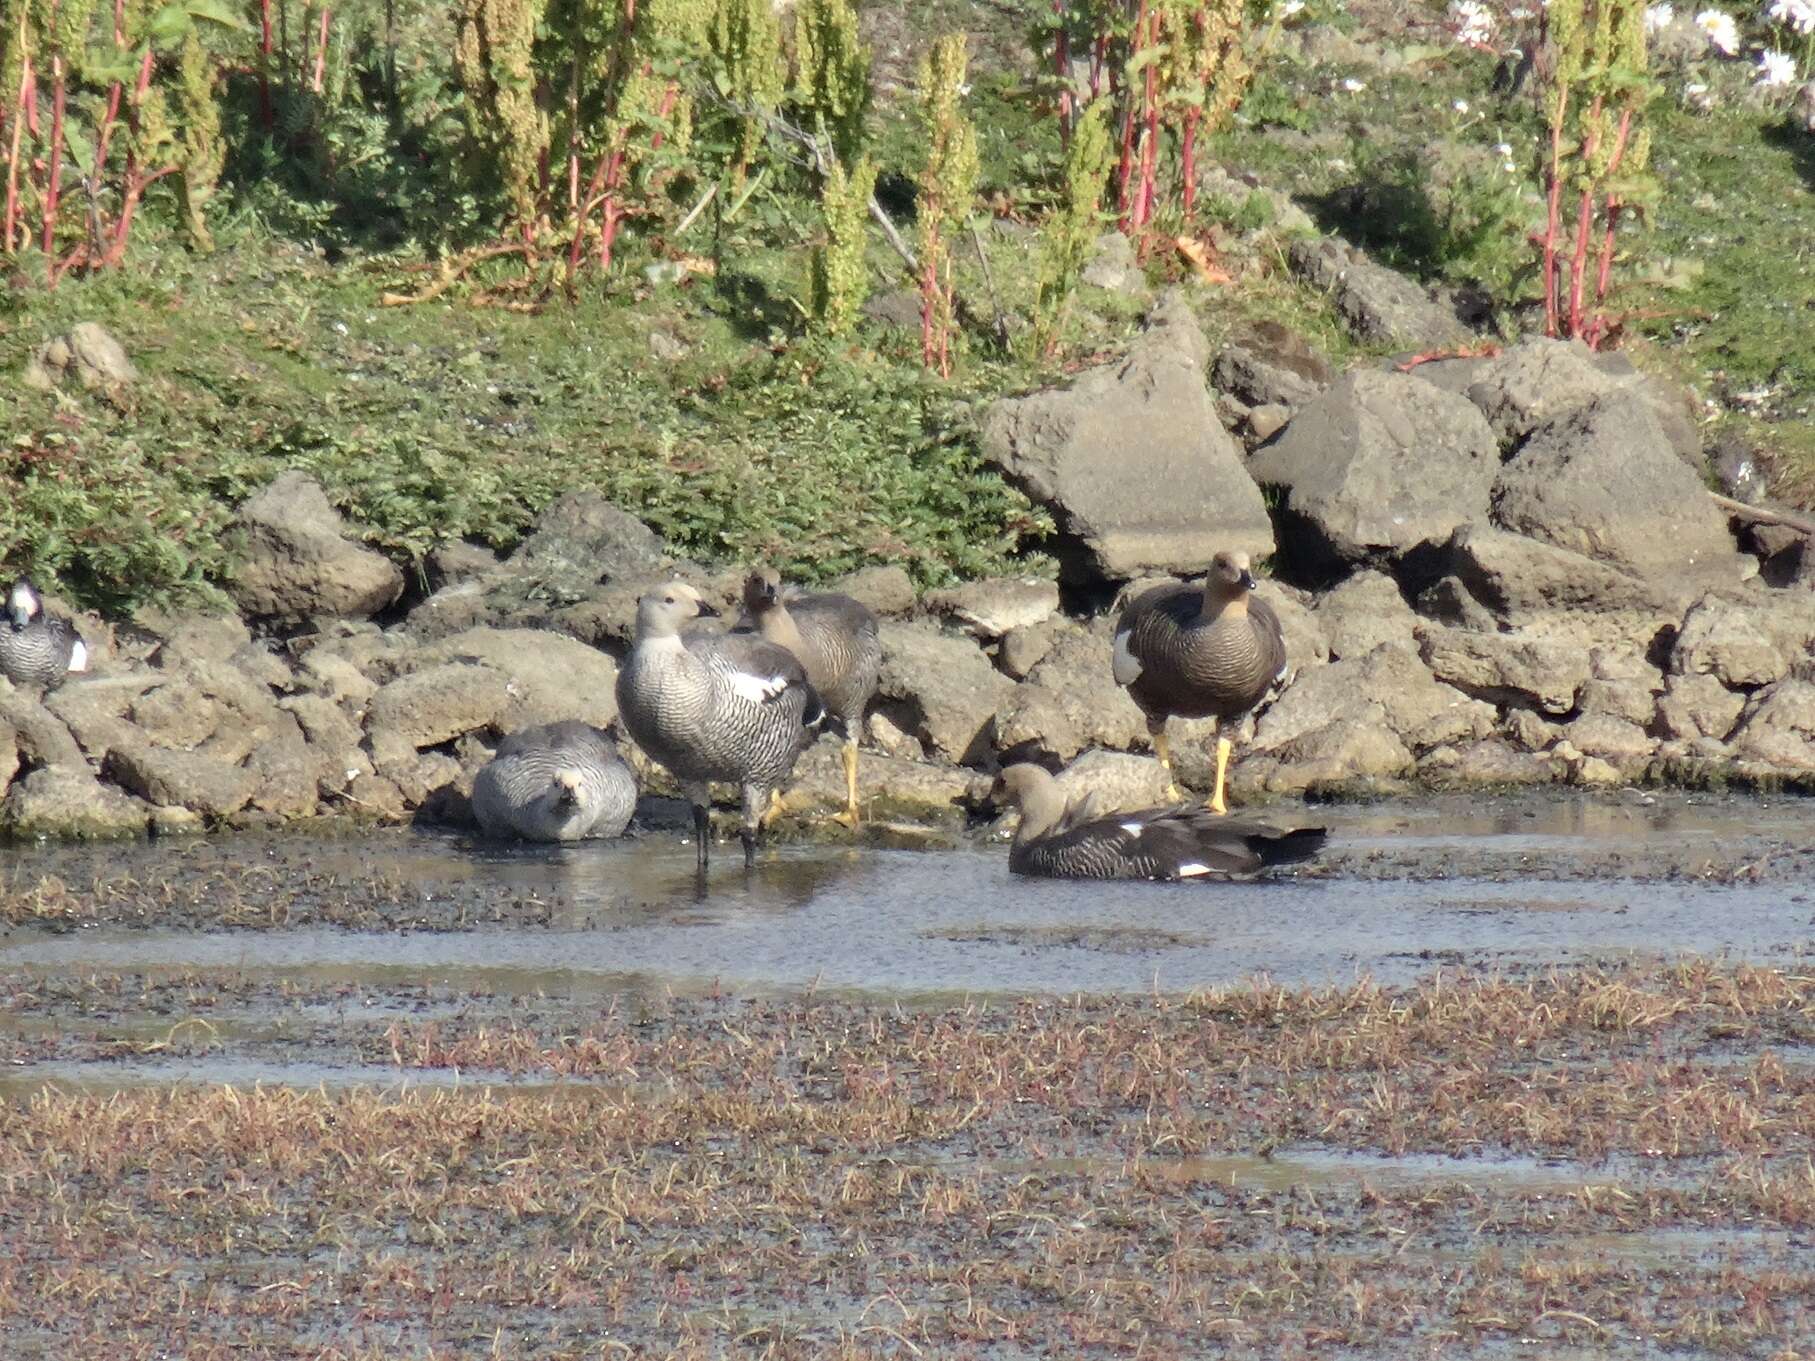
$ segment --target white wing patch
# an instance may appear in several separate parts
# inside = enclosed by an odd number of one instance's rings
[[[766,677],[743,672],[731,671],[727,678],[734,693],[740,698],[750,703],[760,703],[779,695],[787,688],[788,680],[786,676],[779,675]]]
[[[73,643],[67,669],[71,672],[86,672],[88,663],[88,656],[86,647],[84,642],[79,639]]]
[[[1210,867],[1201,863],[1189,862],[1179,866],[1177,872],[1180,878],[1198,877],[1211,873]]]
[[[1139,836],[1144,829],[1145,824],[1137,821],[1133,821],[1120,824],[1122,830],[1127,833],[1134,836]]]
[[[1112,674],[1117,684],[1124,687],[1131,686],[1144,670],[1141,662],[1130,649],[1131,631],[1121,631],[1114,636],[1112,652]]]

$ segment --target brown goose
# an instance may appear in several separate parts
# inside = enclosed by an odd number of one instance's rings
[[[784,595],[778,573],[764,567],[748,575],[743,590],[744,614],[739,626],[789,650],[799,660],[825,708],[844,729],[843,761],[847,793],[846,810],[834,819],[853,827],[860,821],[857,789],[858,741],[866,709],[877,688],[882,656],[877,618],[866,606],[846,595],[834,593]]]
[[[1219,720],[1215,785],[1208,806],[1218,814],[1226,813],[1225,780],[1232,743],[1219,731],[1222,720],[1235,720],[1253,708],[1286,674],[1286,652],[1279,618],[1266,603],[1251,596],[1256,584],[1245,553],[1216,553],[1202,588],[1180,583],[1152,587],[1124,609],[1113,638],[1112,673],[1146,715],[1155,753],[1172,777],[1165,727],[1168,717],[1211,717]]]
[[[1010,850],[1010,870],[1029,876],[1108,879],[1221,880],[1250,876],[1268,867],[1310,859],[1324,843],[1327,833],[1321,826],[1283,830],[1220,816],[1207,809],[1186,805],[1098,815],[1090,797],[1069,804],[1055,778],[1040,766],[1023,763],[1004,768],[992,791],[995,801],[1017,807],[1021,819]]]

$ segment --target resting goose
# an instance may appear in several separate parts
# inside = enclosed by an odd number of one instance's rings
[[[583,722],[570,720],[520,730],[507,737],[475,778],[472,795],[473,812],[482,830],[491,836],[550,842],[562,842],[621,835],[634,809],[638,791],[634,774],[619,756],[610,735]]]
[[[1225,788],[1231,741],[1220,733],[1220,723],[1247,714],[1286,674],[1286,653],[1280,622],[1272,608],[1252,595],[1256,585],[1246,554],[1219,551],[1201,588],[1179,582],[1150,588],[1123,610],[1113,639],[1112,673],[1146,715],[1154,750],[1171,779],[1172,770],[1165,726],[1169,717],[1213,717],[1219,722],[1214,789],[1208,805],[1217,814],[1226,813]]]
[[[68,620],[46,616],[38,590],[24,577],[15,580],[9,593],[6,625],[0,627],[0,673],[15,684],[51,687],[62,681],[67,673],[87,670],[87,647],[77,630]]]
[[[1001,771],[992,796],[1019,809],[1020,821],[1010,849],[1010,870],[1028,876],[1104,879],[1221,880],[1251,876],[1268,867],[1304,861],[1315,854],[1327,837],[1322,827],[1281,830],[1256,823],[1234,820],[1199,807],[1185,805],[1099,815],[1091,797],[1069,804],[1055,778],[1042,767],[1021,762]]]
[[[668,769],[682,785],[693,807],[700,867],[707,866],[710,782],[736,783],[741,789],[745,866],[753,864],[763,818],[772,793],[788,778],[799,755],[812,741],[824,712],[800,662],[786,649],[753,634],[681,634],[681,626],[698,615],[715,613],[691,586],[677,582],[650,592],[639,601],[634,644],[617,679],[616,693],[621,717],[628,732],[650,757]]]
[[[858,743],[866,709],[877,688],[882,653],[877,618],[864,604],[838,592],[783,596],[779,575],[767,567],[749,574],[743,589],[744,616],[739,626],[789,650],[801,662],[810,683],[826,709],[844,730],[843,762],[847,796],[846,810],[834,819],[855,827],[860,819],[857,787]]]

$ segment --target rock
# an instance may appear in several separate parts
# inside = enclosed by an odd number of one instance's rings
[[[1289,673],[1326,663],[1330,660],[1330,648],[1323,624],[1310,607],[1316,598],[1308,592],[1298,590],[1269,577],[1260,577],[1254,595],[1272,608],[1279,619],[1285,643]]]
[[[0,796],[9,787],[21,764],[16,735],[10,727],[0,725]]]
[[[362,748],[362,732],[357,722],[343,709],[324,696],[298,695],[280,701],[281,709],[296,718],[318,770],[318,788],[324,793],[341,790],[361,773],[372,773],[369,755]]]
[[[331,701],[362,707],[376,691],[378,686],[343,656],[318,648],[305,653],[298,668],[301,678],[307,687]]]
[[[1215,386],[1253,408],[1276,406],[1288,413],[1315,398],[1335,380],[1329,361],[1299,334],[1281,323],[1262,319],[1237,330],[1217,359],[1213,374]]]
[[[1650,724],[1656,712],[1657,699],[1663,688],[1662,676],[1653,671],[1654,681],[1592,677],[1583,684],[1578,696],[1578,706],[1584,715],[1605,715],[1643,728]]]
[[[1249,470],[1258,482],[1284,487],[1289,493],[1284,507],[1292,526],[1291,552],[1305,551],[1323,566],[1360,563],[1395,556],[1426,542],[1446,540],[1458,526],[1484,518],[1498,464],[1497,445],[1485,421],[1472,405],[1407,375],[1357,370],[1299,411],[1281,437],[1252,458]]]
[[[1034,578],[992,578],[971,582],[959,587],[930,593],[923,602],[930,613],[949,616],[974,637],[987,640],[997,639],[1015,629],[1042,624],[1059,611],[1059,591],[1056,582]]]
[[[880,615],[902,615],[911,611],[917,603],[917,594],[911,578],[903,568],[890,564],[865,567],[835,581],[830,589],[850,596]]]
[[[1203,376],[1207,343],[1186,302],[1175,291],[1162,299],[1124,360],[1085,372],[1069,387],[996,401],[982,419],[984,454],[1035,501],[1052,508],[1061,536],[1061,560],[1073,579],[1094,575],[1118,580],[1153,571],[1201,570],[1216,551],[1227,549],[1263,558],[1274,550],[1271,524],[1260,494],[1220,422]]]
[[[1602,561],[1634,575],[1669,581],[1684,578],[1731,586],[1740,580],[1740,558],[1723,516],[1710,501],[1696,473],[1672,454],[1650,406],[1639,395],[1626,390],[1568,413],[1535,429],[1518,454],[1502,469],[1494,489],[1494,517],[1503,527]]]
[[[1395,780],[1409,772],[1414,763],[1411,751],[1388,727],[1379,705],[1367,704],[1345,721],[1328,724],[1301,735],[1257,761],[1253,776],[1267,793],[1284,794],[1374,786]]]
[[[1120,231],[1110,231],[1099,236],[1092,245],[1090,258],[1081,275],[1083,282],[1109,291],[1135,293],[1144,291],[1147,282],[1137,263],[1133,243]]]
[[[219,726],[222,715],[221,707],[209,697],[195,695],[182,685],[163,684],[133,700],[128,717],[154,743],[162,747],[188,749],[196,747],[213,735]]]
[[[645,580],[668,572],[672,565],[658,537],[642,522],[591,489],[581,489],[565,494],[541,511],[533,529],[507,561],[512,574],[526,578],[543,598],[573,602],[584,598],[600,581]]]
[[[898,289],[869,295],[862,307],[863,315],[888,328],[918,332],[922,324],[922,302],[918,290]]]
[[[508,675],[488,665],[460,662],[447,662],[426,667],[385,684],[374,694],[367,709],[366,727],[370,733],[390,735],[416,749],[434,746],[475,729],[499,726],[516,702]]]
[[[967,795],[973,776],[959,769],[889,756],[864,753],[858,772],[860,805],[865,819],[882,823],[897,820],[956,826],[962,819],[960,801]],[[783,795],[783,808],[792,813],[822,816],[845,808],[845,786],[838,739],[827,737],[799,758],[789,789]]]
[[[1303,752],[1299,739],[1326,727],[1378,725],[1415,750],[1472,739],[1492,731],[1496,717],[1493,708],[1437,681],[1409,646],[1387,643],[1362,656],[1349,658],[1303,673],[1259,719],[1252,744],[1258,751]]]
[[[1639,373],[1628,365],[1612,369],[1581,342],[1531,337],[1483,364],[1467,389],[1467,396],[1479,407],[1504,447],[1514,449],[1539,427],[1591,403],[1628,390],[1648,405],[1677,455],[1694,465],[1701,457],[1700,435],[1682,397],[1659,380]]]
[[[1553,777],[1552,764],[1544,757],[1516,750],[1501,738],[1489,737],[1457,747],[1445,746],[1433,749],[1419,764],[1418,774],[1436,784],[1463,787],[1522,786],[1549,783]]]
[[[1289,409],[1277,404],[1266,404],[1252,408],[1247,414],[1246,421],[1251,441],[1256,446],[1271,439],[1286,426],[1290,419],[1291,413]]]
[[[144,802],[96,779],[83,764],[70,765],[49,765],[34,769],[12,784],[0,813],[9,832],[15,838],[58,838],[103,839],[144,835],[151,811]]]
[[[438,751],[419,751],[393,734],[381,734],[375,734],[371,742],[374,772],[380,778],[393,784],[398,790],[406,807],[420,807],[438,790],[450,786],[458,788],[467,777],[461,765],[455,758]],[[470,784],[464,792],[470,793]]]
[[[1657,740],[1648,735],[1642,725],[1605,713],[1588,713],[1568,724],[1564,730],[1565,739],[1586,756],[1602,758],[1624,775],[1642,772],[1658,745]]]
[[[65,335],[46,342],[27,362],[22,379],[27,386],[47,390],[54,388],[72,372],[83,388],[91,390],[111,390],[137,382],[139,374],[119,342],[111,333],[97,323],[83,322],[76,325]]]
[[[1498,621],[1474,596],[1458,576],[1452,574],[1440,578],[1418,594],[1416,606],[1417,615],[1449,626],[1489,633],[1497,631]]]
[[[1815,682],[1791,678],[1771,685],[1753,697],[1729,741],[1734,753],[1741,758],[1762,761],[1777,769],[1802,772],[1815,770]]]
[[[1111,619],[1104,618],[1090,631],[1075,629],[1059,633],[1050,652],[1021,685],[1012,689],[995,722],[997,749],[1022,755],[1040,749],[1066,762],[1088,747],[1103,747],[1124,750],[1147,741],[1146,719],[1124,689],[1116,684],[1109,662]]]
[[[39,700],[0,686],[0,729],[11,733],[13,746],[19,758],[24,762],[39,766],[59,765],[80,768],[86,766],[83,749],[64,721]]]
[[[1728,690],[1714,676],[1703,674],[1678,674],[1667,676],[1665,692],[1658,700],[1654,726],[1667,739],[1690,740],[1704,737],[1723,741],[1733,729],[1746,705],[1745,697]]]
[[[425,666],[460,661],[480,662],[507,677],[511,702],[501,720],[509,730],[574,718],[603,729],[617,717],[615,690],[618,667],[611,657],[570,637],[543,630],[480,627],[445,638],[423,649],[418,660]]]
[[[1504,734],[1519,748],[1534,753],[1547,751],[1563,735],[1563,725],[1543,718],[1529,709],[1512,708],[1507,711],[1503,725]]]
[[[384,556],[347,538],[342,517],[333,509],[317,481],[295,470],[285,472],[241,507],[237,521],[246,538],[246,552],[229,590],[243,611],[254,617],[294,623],[317,617],[368,617],[399,599],[404,583],[401,571]]]
[[[1469,525],[1455,531],[1443,556],[1448,568],[1504,627],[1544,631],[1549,637],[1579,636],[1586,642],[1620,642],[1646,648],[1662,629],[1676,625],[1694,592],[1689,585],[1670,579],[1646,580],[1573,551],[1521,535],[1485,526]]]
[[[896,726],[887,716],[880,713],[870,713],[865,722],[871,745],[886,755],[908,760],[921,761],[925,760],[925,752],[919,741]]]
[[[316,813],[323,767],[322,756],[308,747],[301,727],[293,715],[285,714],[285,724],[253,750],[246,759],[245,770],[256,781],[248,803],[254,810],[284,819],[308,817]]]
[[[480,581],[497,573],[501,567],[500,559],[489,547],[457,539],[441,545],[430,552],[427,561],[429,577],[438,589],[467,582]]]
[[[167,668],[181,662],[192,660],[226,661],[252,642],[250,631],[239,615],[223,615],[194,612],[172,613],[149,607],[143,607],[133,615],[133,623],[159,639],[156,657],[159,664]]]
[[[113,676],[99,676],[62,686],[45,697],[44,707],[64,724],[90,759],[98,763],[114,745],[144,740],[126,716],[138,696],[156,684],[156,674],[139,672]]]
[[[257,777],[246,770],[198,753],[142,746],[118,746],[109,752],[104,772],[124,788],[157,805],[177,805],[214,818],[228,817],[246,805],[258,785]]]
[[[362,773],[338,793],[347,809],[367,819],[390,822],[402,821],[408,816],[408,806],[402,791],[391,781],[372,773]]]
[[[883,622],[881,629],[883,656],[878,691],[891,721],[926,744],[927,749],[956,764],[973,764],[989,759],[995,716],[1014,684],[994,668],[974,642],[952,636],[928,625]]]
[[[1461,346],[1470,336],[1451,308],[1436,300],[1415,282],[1370,260],[1335,238],[1311,238],[1292,243],[1287,258],[1293,273],[1309,285],[1328,292],[1337,313],[1351,334],[1364,343],[1427,350]]]
[[[1056,638],[1056,627],[1050,621],[1016,628],[1004,635],[998,648],[997,665],[1008,675],[1017,680],[1025,679],[1050,651]]]
[[[1069,801],[1093,794],[1098,812],[1146,809],[1170,803],[1171,793],[1165,770],[1155,757],[1096,749],[1082,753],[1057,776],[1058,785]]]
[[[1578,750],[1571,742],[1564,740],[1555,744],[1550,753],[1552,760],[1561,767],[1571,784],[1587,787],[1605,787],[1621,784],[1624,778],[1612,763],[1600,757],[1586,754]]]
[[[1314,613],[1327,639],[1331,655],[1336,658],[1359,658],[1372,652],[1385,642],[1408,647],[1415,647],[1414,630],[1418,618],[1405,601],[1395,581],[1384,573],[1365,569],[1344,580],[1320,598]]]
[[[1804,596],[1773,593],[1771,598],[1751,604],[1710,595],[1697,602],[1685,616],[1670,655],[1670,670],[1679,675],[1708,674],[1729,687],[1756,687],[1770,684],[1790,674],[1793,665],[1815,656],[1815,600]]]
[[[1419,626],[1420,654],[1436,678],[1466,693],[1493,703],[1535,707],[1551,714],[1567,714],[1575,708],[1578,691],[1591,675],[1587,655],[1579,646],[1510,634],[1488,634],[1427,624]]]

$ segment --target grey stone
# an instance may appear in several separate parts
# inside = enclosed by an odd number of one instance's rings
[[[1562,724],[1545,719],[1529,709],[1515,707],[1508,710],[1502,727],[1507,737],[1521,749],[1534,753],[1546,751],[1561,738],[1564,728]]]
[[[1725,739],[1737,723],[1746,703],[1745,697],[1729,690],[1713,676],[1704,674],[1667,676],[1665,691],[1658,701],[1655,722],[1656,729],[1665,738],[1691,741],[1698,738]]]
[[[1485,735],[1494,728],[1494,709],[1437,680],[1409,646],[1387,643],[1364,655],[1341,660],[1303,674],[1257,722],[1253,745],[1257,750],[1284,752],[1306,735],[1331,726],[1378,724],[1415,751]]]
[[[1740,580],[1740,558],[1722,514],[1713,505],[1694,471],[1672,454],[1649,404],[1640,395],[1624,391],[1574,410],[1536,429],[1516,456],[1501,471],[1494,490],[1495,519],[1506,528],[1607,563],[1637,576],[1668,580],[1682,578],[1732,586]]]
[[[142,746],[117,746],[109,752],[104,772],[124,788],[157,805],[176,805],[216,818],[229,816],[245,806],[258,786],[257,778],[249,771],[198,753]]]
[[[1485,632],[1494,632],[1499,622],[1474,596],[1458,576],[1452,574],[1442,577],[1419,592],[1416,604],[1417,615],[1449,626]]]
[[[549,592],[565,589],[573,600],[583,598],[599,581],[650,577],[672,566],[659,538],[642,522],[591,489],[581,489],[564,494],[541,512],[533,529],[507,561],[513,572],[530,576]]]
[[[1352,335],[1364,343],[1428,350],[1461,345],[1470,335],[1451,309],[1408,278],[1374,262],[1334,238],[1312,238],[1292,243],[1287,260],[1294,273],[1308,285],[1328,291],[1336,312]]]
[[[86,390],[111,390],[136,382],[139,374],[119,341],[97,322],[77,323],[66,335],[54,339],[41,346],[28,361],[23,374],[23,381],[27,386],[43,389],[53,388],[72,372]]]
[[[7,688],[0,688],[0,726],[11,733],[14,747],[21,759],[35,765],[83,767],[85,762],[83,749],[64,721],[39,700]]]
[[[130,720],[156,744],[165,747],[189,749],[196,747],[214,734],[222,718],[221,707],[209,697],[195,695],[182,685],[163,684],[133,700],[129,713]]]
[[[923,602],[929,613],[946,616],[977,638],[993,641],[1018,628],[1043,624],[1058,612],[1060,600],[1057,583],[1037,578],[993,578],[974,581],[953,589],[930,592]]]
[[[511,694],[509,677],[493,667],[476,663],[448,662],[423,668],[385,684],[374,694],[367,708],[367,732],[390,735],[417,749],[433,746],[475,729],[496,727],[511,711],[516,697]]]
[[[1488,737],[1473,742],[1433,749],[1420,763],[1417,773],[1434,784],[1456,787],[1483,787],[1524,786],[1549,783],[1553,777],[1553,765],[1544,757],[1517,750],[1499,737]]]
[[[1577,705],[1584,714],[1603,714],[1642,727],[1648,726],[1655,715],[1658,697],[1663,688],[1662,676],[1653,671],[1654,681],[1592,677],[1582,685]]]
[[[1254,771],[1243,773],[1268,793],[1284,794],[1374,786],[1408,775],[1415,764],[1411,750],[1389,727],[1379,704],[1365,704],[1343,721],[1330,723],[1305,733],[1253,760]]]
[[[1427,542],[1445,539],[1460,525],[1484,518],[1498,464],[1496,443],[1485,421],[1470,403],[1405,375],[1357,370],[1300,411],[1277,441],[1254,456],[1249,470],[1257,481],[1287,489],[1286,511],[1304,530],[1305,550],[1326,561],[1351,564],[1396,555]]]
[[[1083,282],[1110,291],[1137,293],[1145,290],[1146,280],[1140,270],[1132,241],[1119,231],[1110,231],[1099,236],[1092,245],[1090,258],[1081,275]]]
[[[439,588],[464,582],[482,580],[498,572],[501,564],[497,554],[485,546],[457,539],[431,550],[428,559],[428,569],[431,578]]]
[[[573,718],[603,729],[617,717],[615,690],[618,667],[613,658],[573,638],[544,630],[480,627],[442,639],[420,651],[417,666],[431,666],[454,661],[477,661],[506,676],[511,702],[502,719],[510,730]]]
[[[836,580],[830,589],[850,596],[880,615],[903,615],[914,609],[918,598],[912,579],[904,569],[895,564],[867,566]]]
[[[1017,680],[1025,679],[1050,651],[1056,639],[1056,629],[1051,621],[1033,625],[1018,627],[1004,635],[998,647],[997,663],[1006,674]]]
[[[142,608],[133,615],[133,622],[160,640],[156,659],[166,669],[176,663],[191,660],[225,661],[252,642],[250,631],[239,615],[224,615],[195,612],[170,612],[153,608]]]
[[[1165,770],[1155,757],[1095,749],[1081,754],[1057,775],[1058,784],[1068,799],[1081,799],[1087,795],[1095,796],[1095,806],[1102,812],[1139,810],[1166,804],[1170,801],[1169,783]]]
[[[1246,418],[1247,428],[1253,443],[1257,445],[1271,439],[1286,426],[1290,419],[1291,413],[1289,409],[1277,404],[1263,404],[1248,411]]]
[[[1221,426],[1203,376],[1207,344],[1187,304],[1175,292],[1160,302],[1124,360],[1085,372],[1068,387],[995,402],[982,420],[984,454],[1036,502],[1052,508],[1061,537],[1060,554],[1070,576],[1124,579],[1146,572],[1200,570],[1217,551],[1227,549],[1263,558],[1274,550],[1272,529],[1261,494],[1243,466],[1236,446]]]
[[[1657,740],[1649,735],[1641,725],[1609,713],[1587,713],[1567,725],[1564,731],[1566,739],[1584,755],[1603,759],[1624,775],[1630,775],[1643,770],[1658,746]]]
[[[1109,660],[1111,619],[1098,620],[1092,630],[1066,630],[1059,633],[1051,650],[1021,685],[1013,689],[996,720],[996,739],[999,750],[1042,749],[1066,761],[1090,746],[1124,750],[1147,741],[1146,719],[1124,689],[1115,683]]]
[[[960,805],[972,785],[973,775],[960,769],[882,754],[864,753],[859,769],[859,796],[864,817],[876,823],[900,820],[956,826],[963,820]],[[790,813],[819,817],[845,808],[845,786],[839,741],[827,736],[802,756],[795,768],[790,786],[783,796],[783,808]]]
[[[909,331],[918,331],[922,323],[922,300],[918,291],[906,288],[870,294],[861,308],[865,316],[887,328]]]
[[[1335,380],[1329,361],[1299,334],[1281,323],[1262,319],[1237,330],[1217,359],[1213,374],[1216,387],[1255,408],[1271,405],[1290,411],[1315,398]]]
[[[988,760],[995,717],[1013,686],[971,640],[947,634],[929,625],[884,621],[881,627],[883,658],[877,692],[891,721],[926,744],[928,750],[954,763],[969,764]]]
[[[308,688],[334,702],[363,706],[377,689],[377,685],[344,656],[318,647],[303,655],[298,669],[301,679]]]
[[[1428,624],[1420,626],[1420,653],[1436,678],[1469,694],[1496,704],[1517,704],[1559,715],[1573,711],[1580,687],[1590,678],[1588,655],[1576,645],[1510,634],[1489,634]]]
[[[1815,598],[1805,593],[1773,592],[1763,599],[1744,601],[1710,595],[1697,602],[1685,616],[1671,652],[1669,669],[1676,674],[1709,674],[1728,687],[1759,687],[1789,676],[1793,666],[1815,655]]]
[[[1815,683],[1799,679],[1784,679],[1760,691],[1746,704],[1746,710],[1728,742],[1738,757],[1764,762],[1776,769],[1797,772],[1815,771]]]
[[[156,674],[140,672],[93,678],[61,686],[46,697],[45,708],[64,723],[88,757],[97,763],[117,744],[144,740],[125,715],[138,697],[157,683]]]
[[[246,540],[245,554],[229,589],[237,604],[250,616],[294,623],[316,617],[368,617],[399,599],[404,583],[401,571],[382,555],[347,538],[342,517],[332,507],[319,484],[306,474],[292,470],[285,472],[241,507],[237,520]]]
[[[1409,648],[1415,646],[1414,629],[1418,620],[1390,575],[1366,569],[1342,581],[1319,599],[1314,612],[1327,638],[1331,655],[1339,659],[1363,657],[1384,643],[1395,643]]]
[[[143,801],[100,781],[82,764],[40,766],[12,783],[0,813],[10,834],[19,838],[109,839],[144,835],[149,824],[151,811]]]
[[[284,819],[308,817],[317,811],[320,781],[324,772],[321,755],[310,749],[295,716],[284,714],[284,724],[253,749],[246,759],[245,770],[256,781],[248,804],[255,810]]]
[[[1467,396],[1480,408],[1504,446],[1515,447],[1540,426],[1591,403],[1624,391],[1635,392],[1649,406],[1675,452],[1686,460],[1700,459],[1700,436],[1680,397],[1659,381],[1633,370],[1612,371],[1581,342],[1534,337],[1526,339],[1485,363],[1467,389]]]

